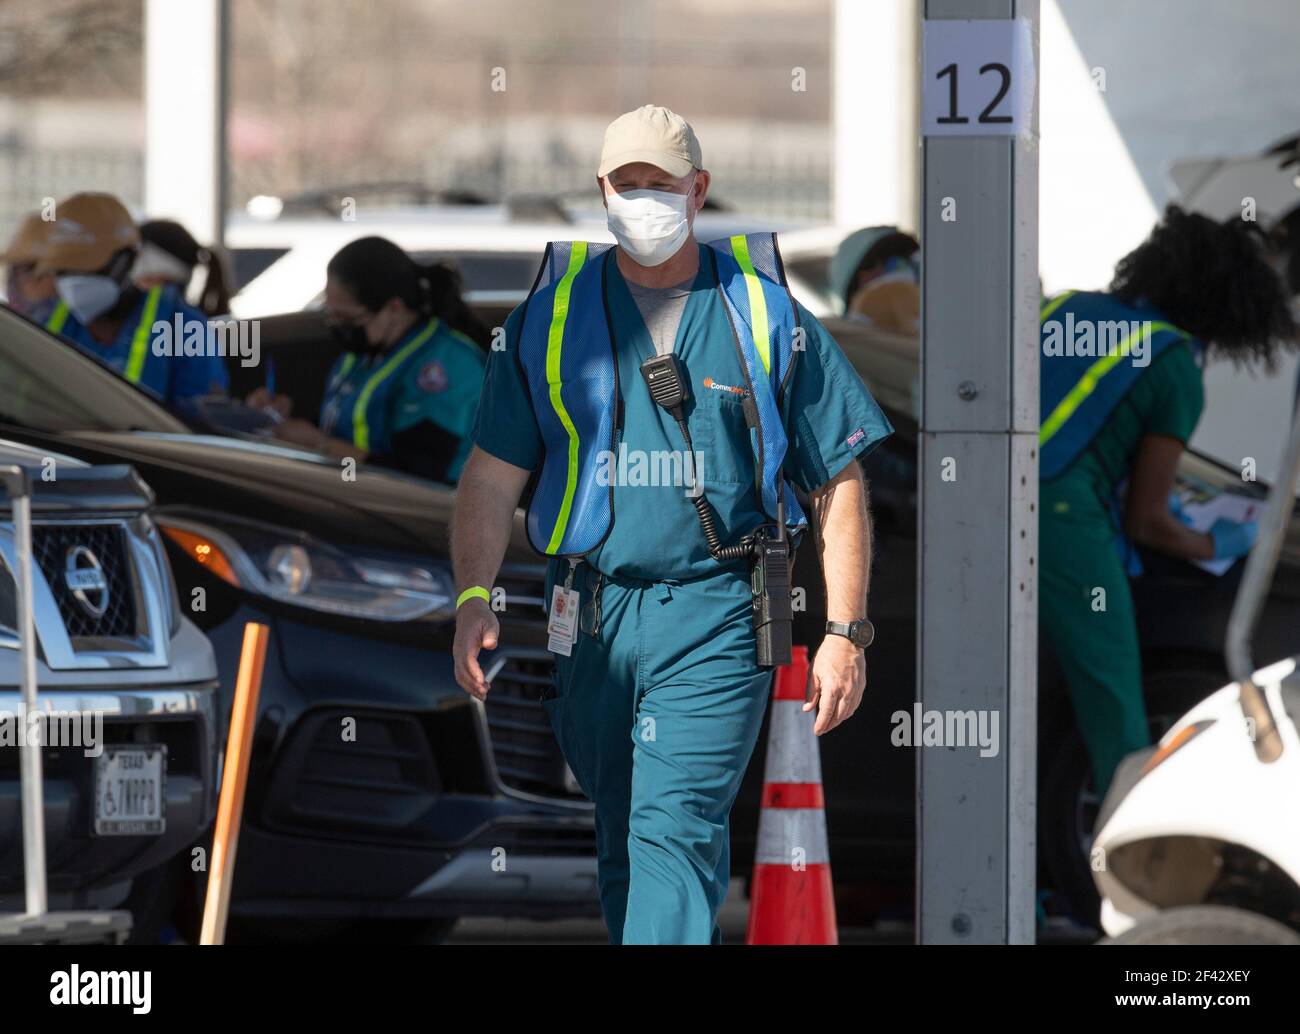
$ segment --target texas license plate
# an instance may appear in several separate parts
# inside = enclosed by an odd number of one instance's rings
[[[166,749],[165,745],[143,745],[139,746],[106,746],[95,762],[95,795],[94,834],[98,836],[156,835],[165,832],[165,817],[163,813]]]

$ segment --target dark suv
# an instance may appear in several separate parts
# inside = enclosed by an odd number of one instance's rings
[[[455,493],[445,486],[362,465],[353,480],[333,461],[263,441],[201,434],[142,392],[76,350],[9,312],[0,311],[0,434],[96,463],[131,463],[157,493],[157,521],[172,558],[182,609],[212,639],[223,689],[222,714],[227,716],[244,624],[254,620],[271,626],[231,908],[233,934],[256,930],[299,933],[385,919],[384,932],[436,936],[459,916],[497,914],[538,917],[598,914],[591,808],[571,781],[538,701],[550,673],[541,603],[542,569],[526,545],[521,522],[500,581],[504,648],[488,659],[495,685],[485,707],[455,685],[450,654],[454,608],[448,558],[448,526]],[[158,881],[158,893],[192,899],[200,887],[184,858]]]

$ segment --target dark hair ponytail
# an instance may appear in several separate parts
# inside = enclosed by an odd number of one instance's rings
[[[455,269],[442,261],[416,267],[424,290],[424,296],[427,314],[437,317],[473,341],[486,351],[491,347],[491,332],[474,314],[464,299],[460,274]]]
[[[199,254],[200,262],[205,266],[206,274],[198,300],[199,308],[210,317],[230,314],[231,294],[223,256],[215,248],[201,248]]]
[[[337,252],[327,267],[327,275],[341,282],[362,306],[374,313],[392,298],[397,297],[409,308],[426,316],[435,316],[485,349],[490,346],[490,331],[475,317],[462,297],[461,279],[454,269],[441,262],[424,265],[418,264],[401,248],[385,238],[373,236],[352,241]]]
[[[1197,337],[1214,352],[1241,362],[1258,361],[1267,369],[1272,367],[1279,346],[1294,347],[1296,328],[1290,310],[1288,290],[1266,257],[1266,246],[1257,228],[1235,216],[1221,223],[1171,204],[1146,240],[1118,263],[1110,290],[1127,303],[1145,302],[1181,328]]]

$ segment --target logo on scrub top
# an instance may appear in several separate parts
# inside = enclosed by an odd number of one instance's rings
[[[447,389],[448,383],[448,376],[444,366],[438,360],[431,360],[422,367],[417,376],[417,384],[420,389],[428,393],[439,393]]]
[[[742,397],[748,394],[744,388],[729,385],[718,382],[709,377],[705,377],[702,383],[705,388],[731,393]]]

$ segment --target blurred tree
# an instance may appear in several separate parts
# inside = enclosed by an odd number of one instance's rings
[[[0,93],[11,96],[56,95],[139,96],[141,89],[143,38],[143,0],[0,0]]]

